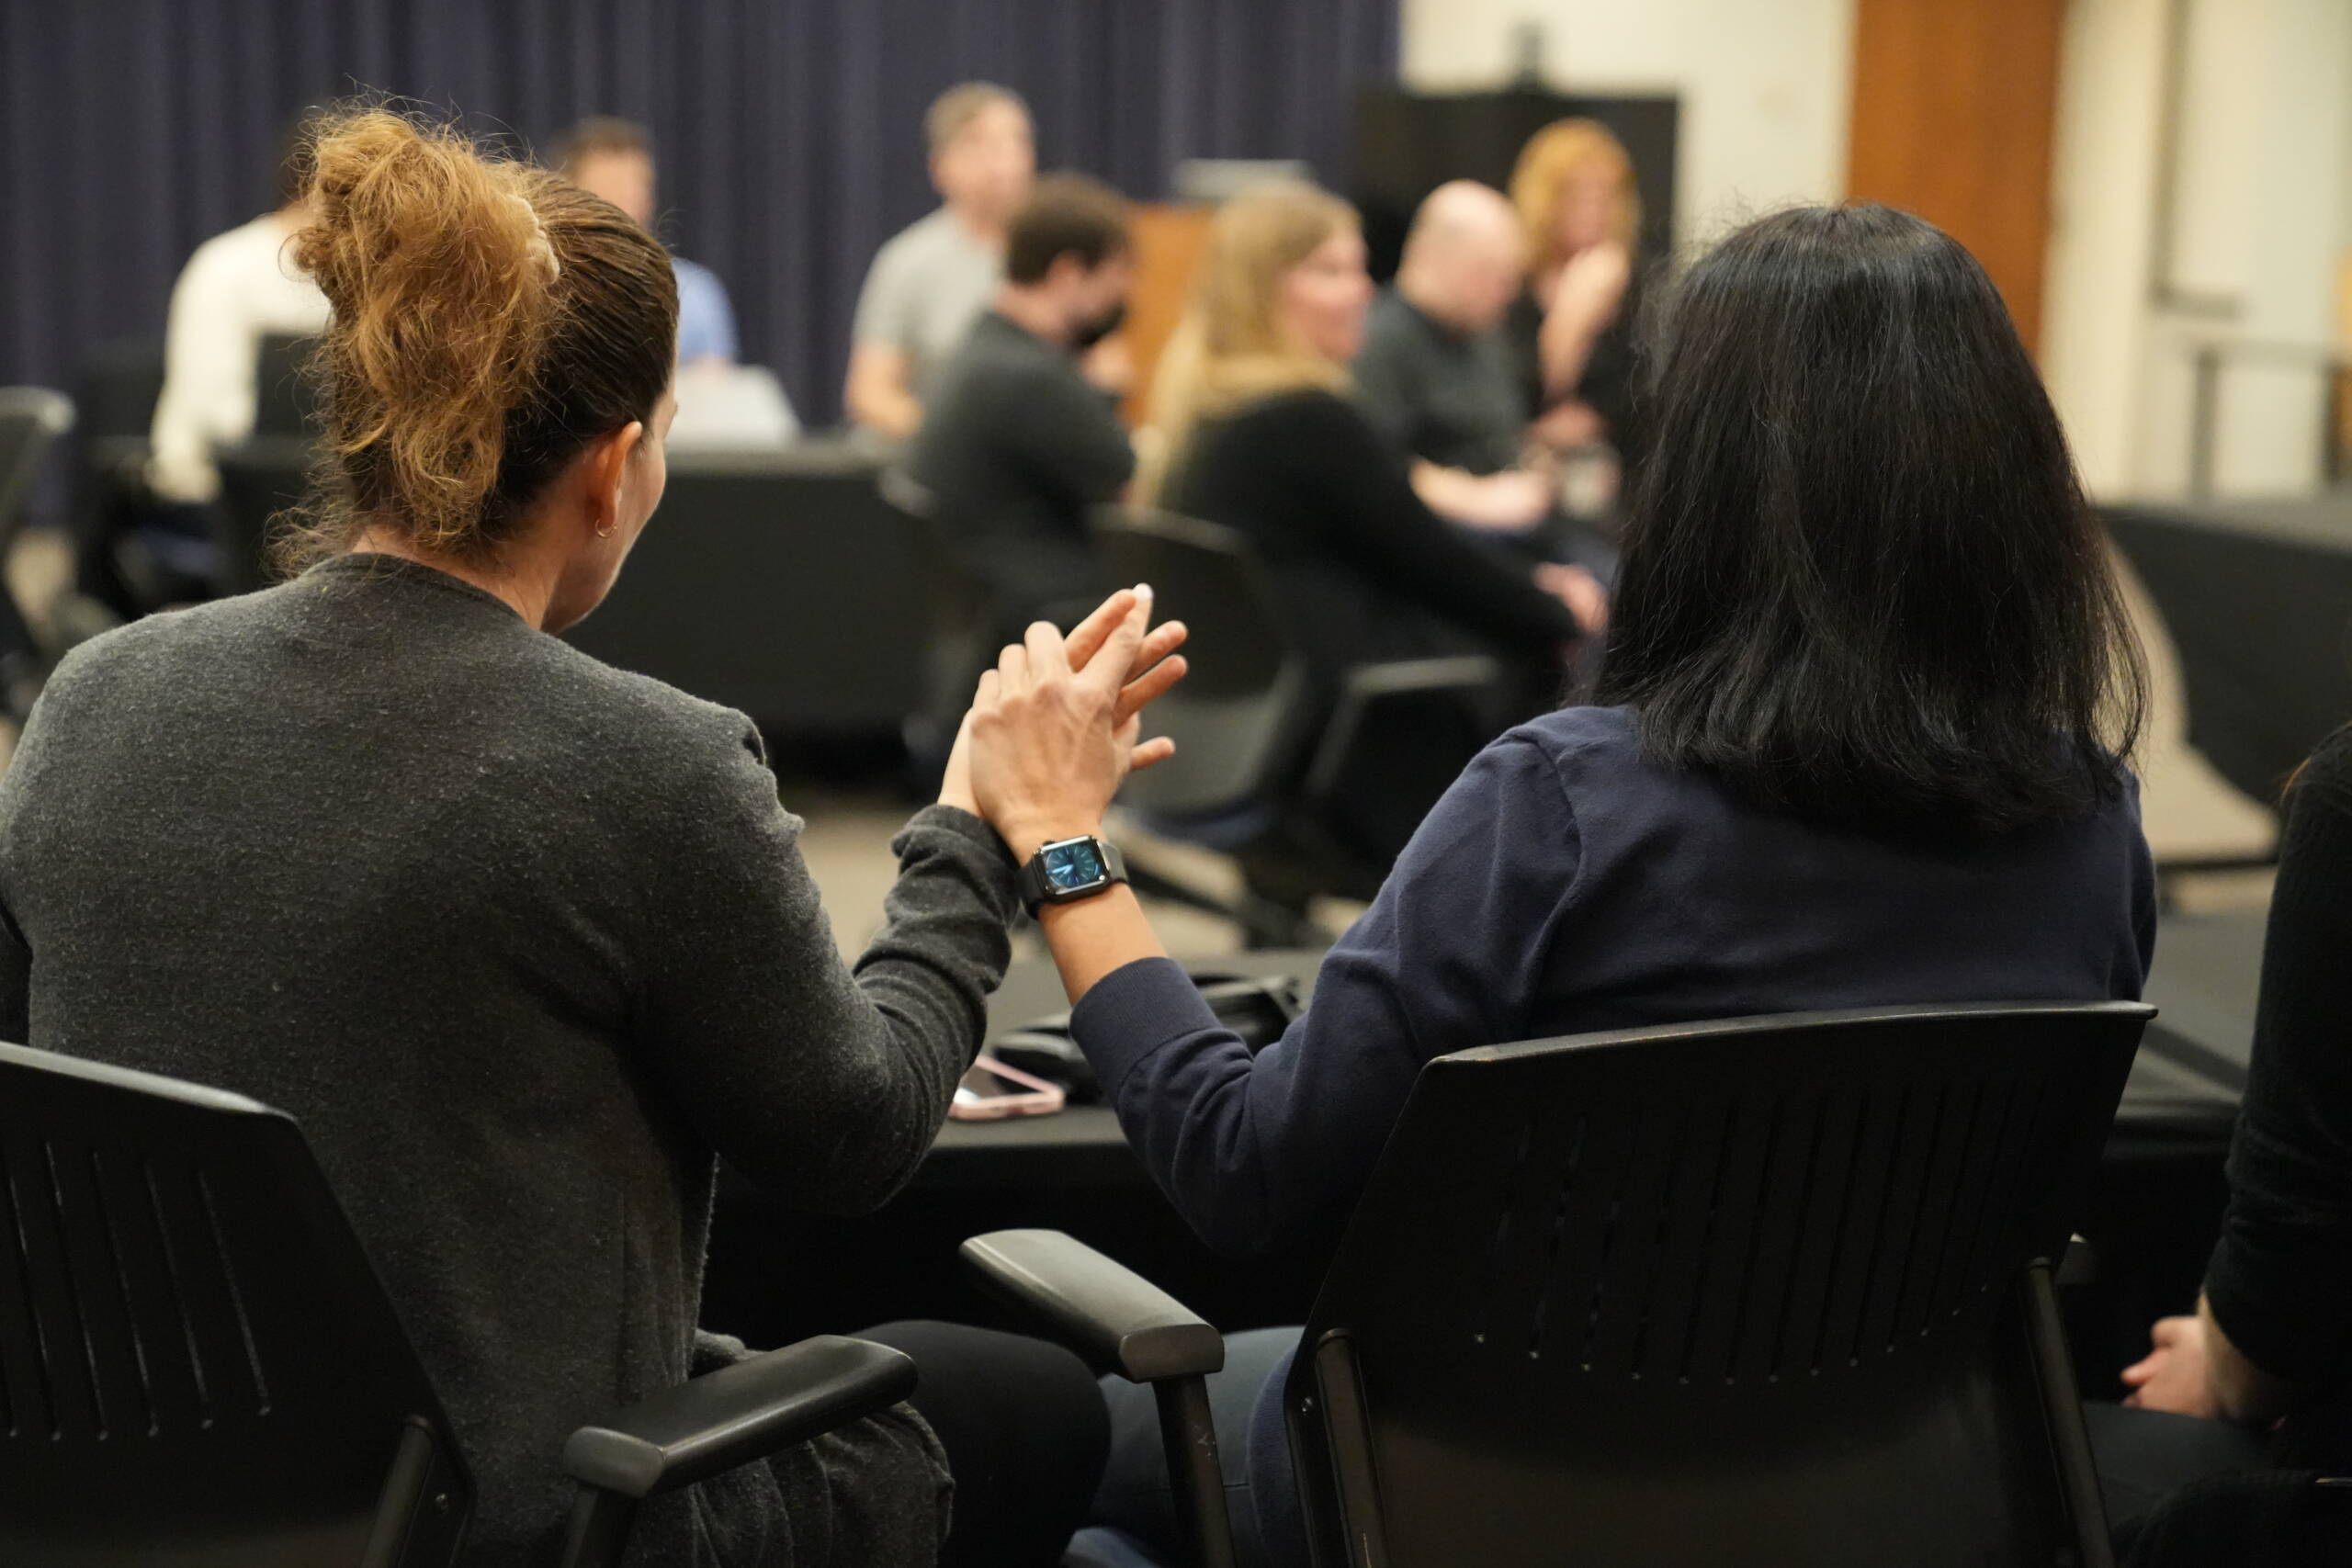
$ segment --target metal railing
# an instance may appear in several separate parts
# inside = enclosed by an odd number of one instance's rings
[[[2324,484],[2339,484],[2347,473],[2346,421],[2352,405],[2352,359],[2326,345],[2263,340],[2216,339],[2199,342],[2192,346],[2193,376],[2188,488],[2193,498],[2211,499],[2213,495],[2223,371],[2233,363],[2306,366],[2326,375],[2326,393],[2321,400],[2318,434],[2321,471]]]

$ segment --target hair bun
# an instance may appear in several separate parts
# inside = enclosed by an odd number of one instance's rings
[[[431,548],[461,545],[475,526],[499,474],[509,413],[531,396],[555,310],[561,265],[532,198],[533,173],[506,160],[486,158],[455,130],[379,107],[322,117],[308,140],[314,218],[295,241],[295,261],[316,279],[334,312],[322,350],[333,447],[364,465],[408,516],[417,542]]]

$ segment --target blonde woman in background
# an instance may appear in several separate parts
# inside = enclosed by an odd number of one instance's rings
[[[1632,285],[1642,216],[1633,164],[1624,146],[1605,127],[1589,118],[1555,120],[1528,141],[1514,168],[1509,193],[1526,232],[1530,287],[1507,323],[1537,418],[1533,434],[1543,444],[1564,452],[1609,440],[1628,458],[1634,440],[1632,403]]]
[[[1217,214],[1190,301],[1155,375],[1150,415],[1159,435],[1141,483],[1145,499],[1177,513],[1227,525],[1250,536],[1295,619],[1292,629],[1317,678],[1328,682],[1354,663],[1464,651],[1491,652],[1528,674],[1541,705],[1558,694],[1566,653],[1603,621],[1605,597],[1591,576],[1575,568],[1520,564],[1437,517],[1417,495],[1375,428],[1350,399],[1347,366],[1359,350],[1372,291],[1356,211],[1314,186],[1280,182],[1238,196]]]

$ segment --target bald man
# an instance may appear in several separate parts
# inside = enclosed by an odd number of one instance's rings
[[[1375,302],[1354,370],[1360,401],[1409,469],[1415,488],[1432,510],[1457,522],[1505,530],[1534,528],[1551,515],[1555,492],[1548,476],[1521,466],[1532,414],[1500,327],[1524,284],[1525,243],[1515,211],[1502,193],[1474,181],[1443,184],[1423,201],[1409,232],[1396,283]]]

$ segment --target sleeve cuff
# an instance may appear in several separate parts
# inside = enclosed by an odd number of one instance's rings
[[[1018,868],[1002,839],[984,820],[960,808],[935,804],[915,813],[891,840],[891,849],[903,866],[925,850],[945,854],[975,878],[1000,911],[1000,919],[1010,919],[1019,908],[1015,889]]]
[[[980,818],[959,807],[944,805],[934,805],[923,807],[913,815],[892,840],[893,852],[902,856],[914,835],[926,829],[939,829],[970,840],[989,852],[1011,870],[1014,868],[1010,850],[994,829]]]
[[[1106,1099],[1115,1102],[1123,1082],[1135,1067],[1162,1046],[1180,1037],[1220,1031],[1223,1026],[1187,972],[1171,958],[1147,958],[1129,963],[1097,982],[1078,1003],[1071,1015],[1070,1032],[1095,1068]]]
[[[2233,1267],[2225,1252],[2216,1255],[2204,1284],[2205,1303],[2224,1335],[2243,1358],[2265,1374],[2286,1382],[2301,1384],[2322,1382],[2333,1373],[2341,1354],[2343,1337],[2338,1322],[2324,1314],[2296,1311],[2298,1291],[2290,1286],[2263,1291]],[[2316,1292],[2324,1302],[2327,1292]]]

